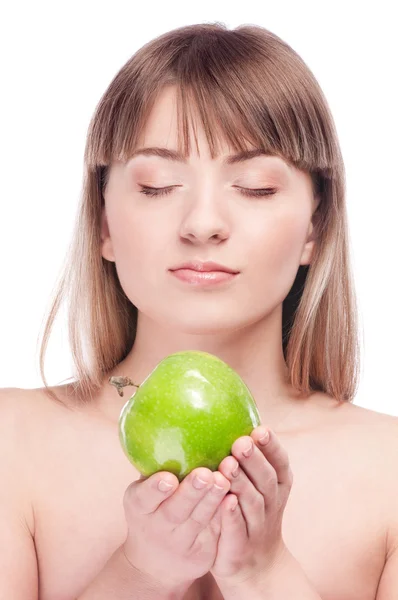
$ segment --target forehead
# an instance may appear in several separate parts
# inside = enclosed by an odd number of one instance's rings
[[[181,125],[178,121],[176,89],[172,86],[168,86],[161,91],[145,119],[141,133],[131,156],[137,155],[143,148],[145,156],[155,156],[181,162],[188,158],[193,149],[199,155],[207,155],[208,141],[196,108],[189,104],[188,127],[188,136],[190,143],[191,151],[184,157],[179,142],[182,138],[182,132],[177,128]],[[233,150],[226,140],[221,129],[211,132],[217,139],[221,155],[230,154]],[[257,151],[256,144],[245,144],[248,150]],[[193,143],[196,139],[197,145]],[[170,152],[166,153],[168,148]]]
[[[127,161],[129,165],[138,163],[143,164],[188,165],[200,158],[210,159],[210,151],[206,135],[201,121],[195,109],[190,106],[190,113],[188,121],[188,134],[190,142],[190,150],[187,155],[184,155],[181,147],[179,147],[177,101],[176,89],[172,86],[168,86],[161,91],[148,114],[137,142]],[[266,166],[277,172],[288,174],[296,170],[293,165],[282,157],[275,154],[268,153],[254,143],[247,142],[243,144],[245,149],[237,151],[231,147],[220,130],[216,133],[219,151],[212,162],[218,163],[223,167],[237,166],[246,164]],[[197,145],[192,141],[197,140]]]

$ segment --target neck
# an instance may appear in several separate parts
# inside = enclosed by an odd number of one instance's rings
[[[291,387],[287,366],[284,360],[282,342],[282,305],[261,321],[246,326],[234,331],[200,334],[177,333],[156,323],[139,313],[136,336],[133,348],[123,361],[116,366],[107,376],[105,382],[111,376],[127,376],[138,386],[163,358],[175,352],[186,350],[199,350],[208,352],[217,356],[231,366],[242,378],[255,398],[262,421],[272,428],[277,429],[280,420],[297,407],[300,395]],[[113,404],[118,401],[114,387],[105,393],[111,394]],[[126,387],[124,395],[128,397],[135,388]],[[126,401],[125,396],[116,409]]]

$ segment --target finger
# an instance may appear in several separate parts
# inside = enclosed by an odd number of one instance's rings
[[[221,516],[221,534],[223,537],[223,542],[231,541],[231,550],[236,546],[237,548],[241,548],[241,544],[247,539],[247,531],[246,524],[240,505],[238,498],[235,494],[231,493],[224,501],[222,505]]]
[[[220,472],[214,472],[214,483],[212,487],[202,499],[198,502],[185,522],[172,532],[178,537],[180,545],[186,547],[187,549],[191,548],[200,532],[207,527],[215,516],[220,505],[230,488],[230,483]]]
[[[265,506],[272,506],[278,494],[278,485],[276,472],[272,465],[268,462],[263,453],[256,445],[251,437],[245,436],[236,441],[232,447],[232,454],[238,460],[240,467],[243,471],[256,490],[262,495],[265,502]],[[251,453],[247,456],[244,454],[247,449],[251,448]]]
[[[156,511],[162,503],[172,495],[179,485],[178,479],[174,474],[167,472],[159,472],[147,478],[141,477],[129,485],[125,492],[123,502],[126,513],[130,513],[132,511],[136,514],[144,515],[152,513]]]
[[[179,485],[178,491],[163,504],[162,511],[166,518],[172,523],[177,526],[182,524],[187,520],[198,503],[207,493],[212,488],[214,478],[211,469],[200,467],[190,472]]]
[[[262,494],[254,485],[239,463],[238,459],[231,457],[227,458],[219,465],[219,469],[231,482],[231,495],[235,494],[239,501],[240,508],[246,524],[247,535],[250,537],[257,532],[264,525],[265,517],[265,499]],[[237,465],[238,467],[235,471],[235,476],[231,475]],[[274,472],[275,486],[277,490],[276,478]],[[271,502],[267,499],[267,504]],[[274,493],[276,498],[276,490]],[[264,457],[261,458],[264,462]]]
[[[241,510],[237,496],[231,493],[223,501],[221,513],[221,532],[218,544],[218,552],[219,558],[217,564],[217,572],[224,571],[223,576],[230,576],[228,570],[232,568],[235,569],[241,558],[242,550],[247,542],[247,534],[246,522]]]
[[[259,427],[252,431],[251,436],[267,460],[272,466],[276,473],[278,483],[290,487],[292,483],[293,476],[287,451],[283,447],[275,433],[271,430],[263,427]],[[263,441],[260,440],[263,436]]]
[[[212,531],[216,537],[218,537],[221,531],[221,520],[222,504],[219,504],[209,524],[209,526]],[[228,497],[228,493],[227,496],[225,497]]]

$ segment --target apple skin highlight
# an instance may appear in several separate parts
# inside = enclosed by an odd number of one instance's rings
[[[223,459],[230,454],[233,443],[239,437],[250,434],[254,428],[260,425],[260,416],[253,396],[241,377],[226,363],[214,355],[200,351],[184,351],[172,354],[161,361],[146,378],[123,407],[119,419],[119,436],[122,447],[127,457],[143,476],[147,477],[159,471],[170,471],[181,481],[196,467],[206,467],[215,472]]]

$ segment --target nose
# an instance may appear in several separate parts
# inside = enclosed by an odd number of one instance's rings
[[[197,191],[193,193],[189,201],[189,207],[182,220],[180,228],[180,236],[183,240],[187,240],[195,244],[214,243],[220,243],[229,237],[230,233],[230,227],[225,216],[222,212],[220,205],[220,195],[217,202],[215,196],[215,192],[208,190]]]

